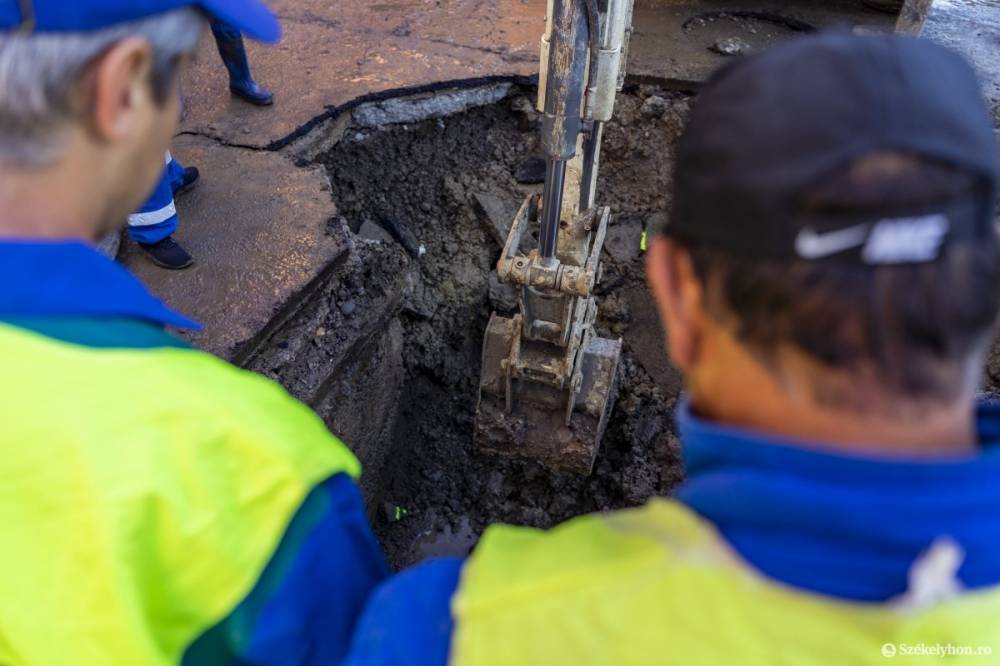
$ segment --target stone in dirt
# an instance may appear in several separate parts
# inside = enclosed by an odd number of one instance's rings
[[[652,378],[656,386],[669,395],[678,395],[682,387],[682,378],[667,357],[664,342],[664,332],[657,311],[650,301],[650,295],[643,285],[635,284],[624,289],[624,299],[627,305],[631,319],[629,328],[636,331],[641,330],[646,331],[648,335],[627,337],[627,349],[638,361],[641,366]]]
[[[670,106],[666,99],[657,95],[652,95],[645,100],[640,111],[643,116],[650,117],[660,118],[669,110]]]
[[[637,218],[617,220],[608,227],[604,248],[608,255],[616,262],[620,264],[628,264],[639,256],[641,236],[643,228],[642,224]]]
[[[518,164],[514,172],[514,177],[517,182],[521,184],[539,184],[544,182],[546,169],[546,164],[544,159],[539,157],[532,157]]]
[[[750,52],[753,48],[746,41],[738,37],[729,37],[720,39],[713,43],[709,48],[713,51],[721,55],[730,56],[742,55]]]
[[[361,238],[368,240],[381,242],[392,245],[395,241],[390,234],[378,224],[370,220],[366,220],[361,226],[357,234]]]
[[[424,254],[421,250],[422,246],[417,238],[408,225],[396,218],[392,217],[382,217],[381,224],[391,235],[395,240],[399,242],[410,256],[415,258]]]
[[[477,535],[472,529],[467,518],[463,518],[456,527],[447,524],[443,530],[425,532],[413,546],[421,559],[448,557],[464,557],[468,555],[477,541]]]
[[[487,230],[501,248],[505,246],[512,224],[522,202],[515,199],[511,195],[482,192],[475,192],[472,198],[477,212],[481,220],[485,221]],[[530,249],[530,240],[526,234],[522,239],[520,248],[523,253]]]
[[[527,96],[519,95],[511,99],[511,110],[515,113],[534,118],[536,118],[540,116],[532,99]]]
[[[413,273],[413,278],[408,280],[407,291],[403,303],[403,311],[416,319],[427,320],[434,316],[439,306],[440,299],[436,292],[427,287],[425,282],[420,279]]]
[[[495,271],[491,271],[489,278],[489,297],[490,303],[494,311],[502,315],[509,316],[518,310],[518,289],[514,285],[500,281]]]

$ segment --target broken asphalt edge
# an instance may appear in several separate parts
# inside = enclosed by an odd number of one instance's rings
[[[181,130],[176,136],[190,135],[213,141],[224,147],[260,152],[278,152],[296,143],[327,122],[349,113],[363,105],[448,90],[468,90],[506,83],[522,87],[537,87],[538,75],[498,75],[447,80],[413,86],[395,88],[362,95],[336,106],[329,106],[321,113],[289,134],[264,146],[229,142],[218,136],[194,130]],[[345,262],[350,251],[346,247],[335,256],[303,287],[278,307],[266,325],[250,338],[235,345],[229,355],[233,363],[241,367],[250,365],[271,338],[298,313]],[[627,76],[625,88],[633,88],[641,84],[652,83],[688,90],[688,82],[677,82],[654,76]],[[296,168],[317,168],[314,162],[286,155]]]
[[[326,106],[324,111],[283,137],[264,145],[229,141],[216,134],[195,129],[182,129],[176,136],[187,135],[197,136],[213,140],[223,146],[258,151],[280,151],[306,136],[324,123],[365,104],[381,102],[392,99],[448,90],[466,90],[506,83],[524,87],[535,87],[538,82],[538,75],[493,75],[489,76],[444,80],[431,83],[387,89],[358,96],[342,104]],[[649,74],[628,74],[625,83],[626,89],[641,85],[656,85],[671,90],[686,92],[696,92],[703,82]]]

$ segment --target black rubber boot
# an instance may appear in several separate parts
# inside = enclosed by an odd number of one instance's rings
[[[211,28],[221,57],[229,73],[230,79],[230,90],[235,94],[251,104],[265,106],[273,103],[273,94],[267,89],[256,83],[252,77],[242,36],[239,31],[225,23],[218,21],[212,21]]]
[[[156,265],[173,270],[178,270],[186,268],[192,265],[194,261],[190,254],[170,236],[154,244],[139,244],[139,246]]]

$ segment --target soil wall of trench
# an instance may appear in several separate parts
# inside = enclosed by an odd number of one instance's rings
[[[683,478],[672,415],[681,382],[666,360],[662,333],[644,286],[640,235],[668,207],[674,147],[693,97],[651,86],[629,86],[620,97],[603,142],[597,202],[612,209],[599,296],[598,333],[623,339],[620,393],[592,473],[586,477],[557,473],[530,462],[498,459],[475,451],[472,443],[482,337],[491,310],[510,313],[516,305],[513,290],[496,282],[494,270],[507,229],[524,197],[541,189],[539,117],[532,107],[534,90],[506,84],[502,90],[466,93],[477,105],[457,113],[423,103],[425,119],[409,123],[406,111],[384,107],[360,109],[326,129],[332,136],[306,157],[327,167],[339,216],[329,221],[329,231],[347,241],[351,249],[322,277],[306,301],[247,366],[277,380],[312,406],[357,454],[366,468],[361,483],[375,529],[394,567],[403,567],[430,556],[466,554],[488,523],[503,522],[546,528],[579,514],[638,505],[655,495],[667,494]],[[1000,374],[1000,361],[990,363],[990,386]]]

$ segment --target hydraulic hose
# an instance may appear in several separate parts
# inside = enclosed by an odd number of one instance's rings
[[[558,231],[560,222],[562,192],[564,188],[567,161],[559,159],[548,159],[546,165],[546,175],[543,194],[543,204],[539,238],[539,252],[541,257],[547,259],[555,257],[557,248]]]

